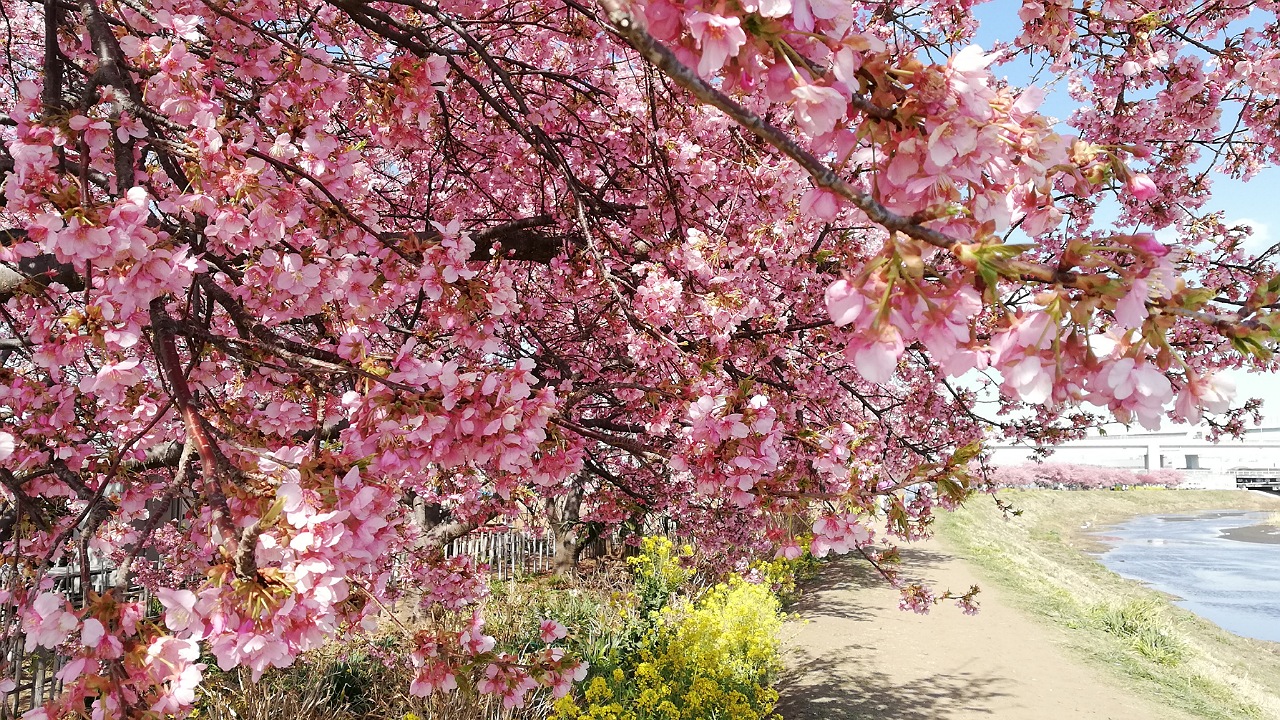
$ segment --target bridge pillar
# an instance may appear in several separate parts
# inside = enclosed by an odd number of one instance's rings
[[[1148,443],[1147,448],[1145,462],[1145,468],[1149,470],[1159,469],[1162,465],[1161,460],[1161,446],[1156,443]]]

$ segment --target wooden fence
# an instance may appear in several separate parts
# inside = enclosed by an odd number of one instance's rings
[[[12,606],[4,605],[0,607],[0,627],[9,630],[0,648],[8,675],[2,679],[13,680],[14,686],[8,693],[0,694],[0,720],[15,718],[62,692],[62,681],[55,677],[69,659],[41,646],[29,653],[25,649],[25,637],[20,628],[20,620],[15,616]],[[65,595],[75,606],[80,606],[84,597],[83,577],[88,576],[90,587],[95,593],[105,593],[112,583],[114,568],[104,563],[93,562],[87,573],[82,573],[79,566],[59,566],[50,569],[47,576],[54,581],[50,590]],[[150,603],[149,591],[139,586],[132,586],[127,594],[131,600],[139,600],[146,608]],[[11,579],[6,571],[0,575],[0,584],[8,586]]]
[[[546,572],[552,570],[555,551],[554,539],[549,532],[535,532],[507,529],[474,532],[449,544],[446,548],[446,556],[470,555],[480,562],[488,565],[491,575],[497,580],[509,580],[524,574]],[[582,551],[582,557],[597,558],[625,551],[624,542],[616,535],[609,535],[596,539]]]

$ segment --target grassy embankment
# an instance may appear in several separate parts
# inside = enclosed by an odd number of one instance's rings
[[[1102,547],[1088,534],[1135,515],[1177,513],[1224,509],[1278,510],[1280,499],[1237,491],[1190,491],[1134,490],[1130,491],[1004,491],[999,496],[1022,513],[1007,520],[989,498],[974,498],[960,512],[943,514],[937,525],[941,537],[980,567],[980,573],[1003,590],[1011,600],[1063,629],[1068,647],[1082,656],[1117,673],[1126,683],[1164,703],[1200,717],[1226,720],[1280,717],[1280,645],[1238,637],[1172,604],[1168,596],[1124,579],[1102,567],[1089,553]]]

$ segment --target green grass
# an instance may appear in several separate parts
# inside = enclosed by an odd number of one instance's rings
[[[1181,513],[1222,509],[1277,511],[1280,499],[1244,492],[1139,490],[1123,491],[1036,491],[1003,491],[999,497],[1021,513],[1007,519],[989,498],[973,498],[965,508],[938,518],[939,535],[979,567],[986,580],[999,586],[1010,600],[1062,629],[1068,646],[1077,654],[1119,676],[1123,683],[1192,716],[1220,720],[1280,718],[1280,645],[1238,637],[1172,604],[1167,596],[1113,574],[1089,554],[1102,548],[1100,541],[1088,535],[1134,515]]]

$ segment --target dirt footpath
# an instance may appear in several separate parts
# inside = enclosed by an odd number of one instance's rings
[[[788,672],[780,686],[782,697],[778,712],[786,720],[967,720],[973,718],[1009,720],[1052,720],[1078,718],[1094,720],[1181,720],[1183,713],[1158,706],[1125,690],[1115,679],[1068,656],[1056,641],[1057,631],[1004,604],[998,589],[978,580],[968,566],[948,553],[936,540],[903,550],[904,567],[941,589],[962,592],[974,584],[982,585],[980,614],[966,617],[952,603],[942,603],[927,617],[897,610],[898,593],[864,564],[846,557],[825,568],[820,579],[793,611],[809,621],[788,623],[783,632]]]

